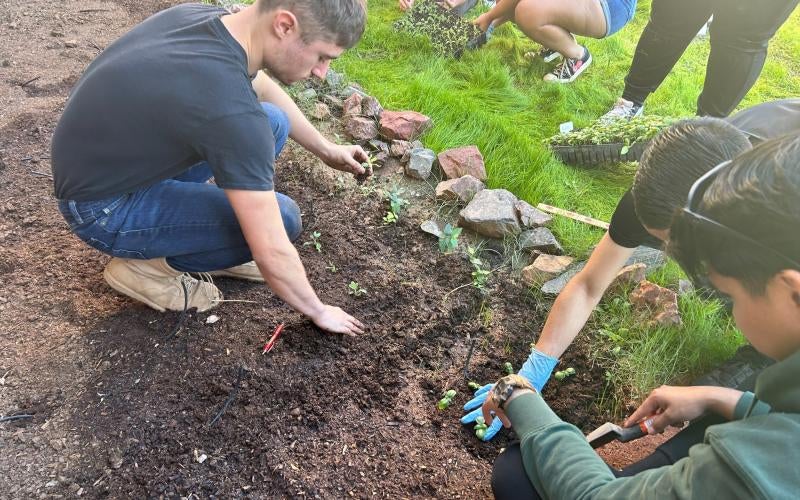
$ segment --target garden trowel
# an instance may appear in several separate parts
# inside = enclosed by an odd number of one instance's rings
[[[586,438],[592,448],[598,448],[612,441],[617,440],[621,442],[626,442],[640,438],[648,434],[648,430],[652,425],[652,420],[648,418],[631,427],[624,428],[618,425],[608,422],[605,423],[592,432],[587,435]]]

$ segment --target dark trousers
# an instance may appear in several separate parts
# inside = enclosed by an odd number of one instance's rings
[[[632,476],[642,471],[672,464],[687,456],[691,446],[703,442],[705,431],[708,426],[723,423],[724,418],[714,415],[709,415],[696,420],[669,440],[660,446],[650,455],[642,460],[631,465],[622,470],[611,469],[616,477],[623,477]],[[492,487],[494,495],[497,500],[536,500],[542,498],[529,480],[524,468],[519,442],[510,446],[495,460],[492,478]]]
[[[630,70],[625,80],[624,98],[638,104],[643,104],[648,95],[656,90],[670,72],[689,44],[708,19],[713,15],[710,31],[710,51],[703,90],[698,99],[696,112],[700,116],[726,117],[737,106],[758,78],[765,62],[769,41],[795,8],[800,0],[652,0],[650,19],[638,42]]]

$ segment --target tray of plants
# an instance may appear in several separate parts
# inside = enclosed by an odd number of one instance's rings
[[[596,122],[585,128],[555,135],[547,139],[546,144],[560,160],[569,165],[584,167],[593,167],[627,161],[638,161],[650,140],[661,130],[674,122],[675,118],[655,116],[636,117],[630,120],[616,120],[609,122]]]
[[[487,42],[487,36],[480,29],[451,10],[447,9],[435,0],[424,0],[416,2],[393,26],[396,30],[414,34],[427,36],[435,50],[444,55],[459,58],[463,53],[465,49],[475,49]]]

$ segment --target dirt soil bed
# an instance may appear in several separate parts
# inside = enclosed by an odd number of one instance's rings
[[[43,497],[307,497],[474,498],[490,496],[491,463],[514,436],[505,430],[491,443],[483,443],[457,421],[469,396],[463,371],[471,348],[468,378],[482,383],[498,379],[503,361],[520,367],[550,305],[535,302],[504,270],[495,274],[486,297],[469,285],[471,268],[464,257],[439,255],[435,240],[417,229],[427,208],[413,210],[393,226],[381,223],[387,205],[377,192],[365,193],[350,181],[343,183],[301,152],[290,151],[277,167],[277,187],[296,199],[303,210],[306,229],[298,245],[311,281],[324,301],[343,307],[369,325],[366,333],[355,339],[326,335],[260,285],[220,279],[217,283],[230,301],[205,314],[190,313],[179,333],[171,335],[180,313],[158,313],[113,292],[101,278],[107,258],[72,237],[56,209],[49,172],[49,142],[69,89],[98,50],[168,2],[97,3],[11,0],[4,4],[0,25],[4,37],[0,126],[0,325],[0,415],[29,414],[33,417],[0,424],[0,498]],[[604,385],[604,369],[589,362],[586,338],[580,337],[563,359],[563,366],[574,366],[578,374],[562,382],[552,381],[543,394],[560,416],[587,431],[608,418],[594,404]],[[261,355],[262,344],[278,323],[286,323],[284,333],[272,353]],[[436,400],[450,387],[459,392],[451,408],[437,411]],[[313,230],[321,233],[322,252],[301,244]],[[353,279],[369,292],[360,298],[349,295],[346,286]],[[63,39],[75,38],[79,47],[66,49]],[[38,75],[40,79],[22,88],[22,83]]]

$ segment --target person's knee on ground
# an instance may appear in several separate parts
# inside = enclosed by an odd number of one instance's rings
[[[492,472],[491,485],[494,496],[497,500],[514,499],[520,499],[535,500],[541,498],[531,483],[525,470],[519,443],[513,443],[495,459]]]

